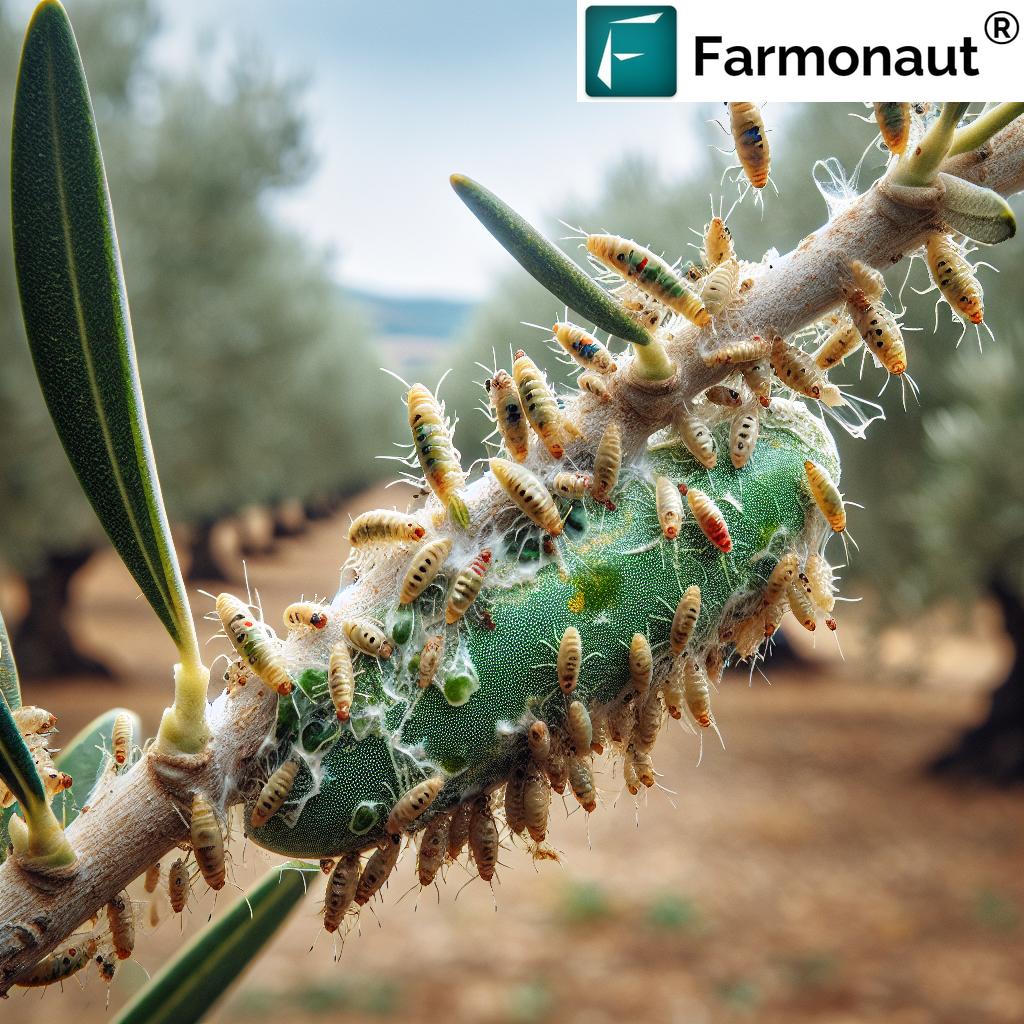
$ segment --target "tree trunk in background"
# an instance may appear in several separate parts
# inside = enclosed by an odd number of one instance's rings
[[[110,677],[112,673],[105,665],[77,649],[68,630],[67,619],[70,602],[70,584],[75,573],[84,566],[94,552],[90,550],[50,557],[38,573],[24,578],[29,600],[27,614],[16,630],[12,643],[19,673],[26,678],[52,676],[96,675]]]
[[[231,527],[222,520],[201,522],[193,527],[190,539],[187,575],[189,579],[223,582],[233,582],[234,578],[229,567],[234,565],[229,548],[233,548],[235,556],[238,556],[237,543],[232,544],[228,534],[233,534]]]
[[[784,628],[775,632],[761,668],[788,669],[807,668],[808,664],[807,660],[798,653],[789,641]]]
[[[1024,781],[1024,602],[1018,592],[997,579],[991,583],[990,590],[1003,612],[1005,627],[1014,647],[1014,660],[1007,677],[994,691],[988,713],[982,722],[965,733],[953,748],[938,758],[930,767],[931,773],[945,777],[982,780],[1003,784]]]
[[[308,519],[314,521],[329,517],[332,513],[335,507],[334,503],[330,497],[324,493],[317,493],[307,498],[305,505],[306,514]]]

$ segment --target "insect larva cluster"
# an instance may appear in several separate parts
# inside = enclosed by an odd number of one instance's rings
[[[821,417],[859,414],[832,377],[856,355],[899,377],[907,368],[900,318],[877,268],[843,257],[837,273],[844,286],[816,323],[785,334],[772,323],[740,325],[751,297],[783,267],[745,261],[721,211],[701,232],[698,258],[673,260],[618,234],[581,234],[594,278],[650,336],[650,350],[623,353],[608,329],[559,317],[544,341],[575,374],[577,390],[561,391],[516,341],[510,366],[487,368],[485,411],[495,429],[481,470],[463,468],[444,407],[426,386],[405,386],[421,507],[366,512],[351,523],[352,574],[333,601],[290,606],[283,641],[247,605],[233,604],[224,625],[241,661],[232,678],[258,677],[280,697],[271,741],[246,787],[248,834],[273,850],[319,854],[329,875],[324,928],[344,933],[363,906],[384,893],[404,851],[414,850],[419,885],[440,882],[458,859],[485,883],[499,880],[504,849],[520,845],[536,859],[550,858],[552,794],[589,816],[623,788],[634,795],[658,784],[655,743],[666,723],[683,722],[698,737],[719,726],[716,692],[727,668],[762,658],[780,628],[835,629],[836,582],[825,553],[834,533],[847,537],[846,504],[839,488],[839,460]],[[982,321],[982,296],[959,238],[936,233],[922,253],[941,295],[968,322]],[[754,103],[727,106],[744,189],[759,195],[771,181],[768,132]],[[193,810],[193,868],[213,878],[222,821]],[[878,105],[878,123],[892,152],[906,151],[916,128],[901,105]],[[683,394],[672,370],[694,371],[699,384]]]
[[[34,706],[22,706],[12,712],[15,723],[27,746],[44,787],[47,800],[51,800],[58,794],[72,786],[72,777],[57,768],[54,762],[50,742],[56,731],[56,716],[42,708]],[[15,801],[15,796],[1,778],[0,780],[0,807],[10,807]],[[121,768],[115,759],[115,768]],[[129,756],[126,749],[125,757]]]

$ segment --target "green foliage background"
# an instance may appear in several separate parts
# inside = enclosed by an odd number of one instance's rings
[[[353,437],[387,434],[401,411],[372,399],[377,377],[366,324],[329,277],[326,256],[277,224],[267,206],[275,194],[300,186],[313,168],[298,82],[283,78],[259,55],[241,54],[225,84],[214,89],[195,71],[171,78],[154,72],[147,56],[158,23],[150,0],[82,0],[72,12],[99,124],[124,264],[149,421],[163,489],[171,520],[193,522],[231,513],[243,505],[352,489],[380,472]],[[0,561],[15,571],[33,573],[48,554],[91,547],[102,541],[101,530],[77,486],[45,411],[24,339],[9,243],[0,246],[0,496],[4,515]],[[0,162],[9,163],[10,111],[23,27],[0,10]],[[0,209],[0,237],[11,238],[7,203]]]

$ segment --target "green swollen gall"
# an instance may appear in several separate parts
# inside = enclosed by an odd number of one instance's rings
[[[673,663],[667,643],[675,604],[692,583],[701,587],[701,614],[690,642],[690,655],[698,660],[730,658],[730,629],[759,605],[767,579],[782,553],[796,549],[802,560],[819,548],[824,525],[805,484],[804,460],[813,458],[838,477],[836,448],[818,420],[797,405],[777,399],[763,417],[760,440],[749,463],[740,471],[724,460],[708,472],[677,440],[657,439],[623,467],[612,510],[588,498],[566,507],[566,527],[556,552],[524,544],[520,522],[505,531],[500,521],[476,542],[494,549],[494,562],[472,613],[453,626],[443,627],[444,587],[434,584],[403,612],[394,655],[385,661],[358,655],[356,696],[350,726],[342,727],[329,745],[313,753],[301,738],[304,726],[330,715],[329,701],[309,705],[281,741],[281,760],[292,743],[306,763],[284,812],[249,834],[259,845],[286,855],[320,858],[369,847],[381,839],[389,810],[414,784],[440,772],[448,782],[429,813],[441,812],[503,781],[524,752],[526,728],[538,718],[560,727],[567,703],[557,683],[556,664],[559,639],[569,625],[580,631],[584,658],[575,697],[597,714],[614,706],[628,683],[628,643],[633,634],[645,633],[655,654],[655,679],[663,678]],[[728,556],[713,546],[687,514],[677,539],[667,541],[660,532],[653,482],[658,476],[701,487],[720,507],[733,542]],[[432,686],[418,688],[415,669],[425,640],[445,629],[445,658]],[[309,673],[322,674],[321,642],[299,637],[288,660],[301,659],[303,639],[308,644]],[[392,617],[398,594],[381,594],[373,613],[382,623]],[[358,583],[339,592],[332,621],[345,614],[347,601],[364,595]],[[718,447],[728,446],[728,422],[714,430]]]

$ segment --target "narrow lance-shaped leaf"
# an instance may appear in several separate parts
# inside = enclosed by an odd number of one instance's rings
[[[17,669],[15,664],[6,626],[1,614],[0,616],[0,695],[12,711],[18,709],[22,703],[20,685]]]
[[[116,1024],[192,1024],[203,1019],[210,1008],[241,975],[302,899],[309,883],[318,873],[317,869],[301,862],[293,861],[271,869],[262,880],[236,901],[224,915],[205,928],[141,990],[116,1019]]]
[[[0,778],[27,814],[31,814],[36,808],[45,807],[46,800],[44,787],[29,750],[6,701],[0,701]]]
[[[65,828],[77,817],[83,805],[87,803],[95,784],[110,763],[111,739],[115,722],[120,714],[131,715],[133,735],[138,736],[141,729],[141,721],[135,713],[122,708],[115,708],[100,715],[81,730],[63,748],[55,759],[55,766],[72,777],[73,784],[54,798],[52,805],[54,812]]]
[[[55,0],[46,0],[37,7],[26,34],[16,91],[12,143],[12,216],[16,268],[26,331],[44,397],[67,455],[104,529],[181,652],[198,661],[194,628],[162,501],[143,404],[115,228],[89,92],[73,32],[64,8]]]
[[[476,182],[456,173],[450,180],[455,192],[485,227],[520,264],[529,273],[556,297],[601,329],[624,340],[643,346],[650,344],[651,338],[647,331],[571,260],[531,225],[494,194]]]
[[[23,817],[14,820],[14,808],[8,808],[0,813],[0,835],[6,855],[9,839],[20,854],[21,865],[31,870],[72,865],[76,858],[47,800],[45,788],[27,744],[19,729],[6,699],[0,699],[0,789],[11,792]],[[16,668],[12,651],[8,646],[7,655],[16,678]],[[6,641],[6,630],[0,617],[0,629]]]
[[[19,678],[6,626],[2,614],[0,614],[0,703],[5,703],[11,711],[17,710],[22,704]],[[0,864],[6,858],[8,839],[7,822],[16,809],[16,804],[0,810]]]

